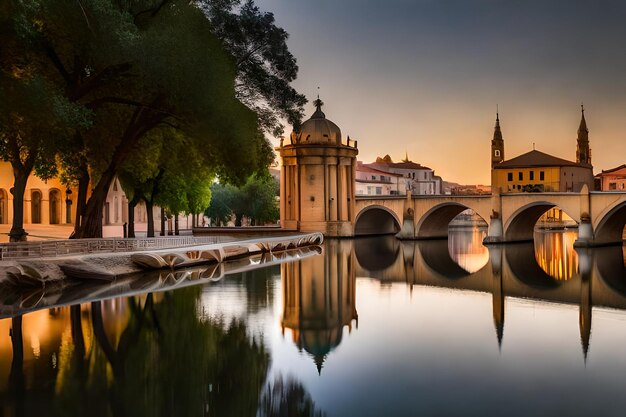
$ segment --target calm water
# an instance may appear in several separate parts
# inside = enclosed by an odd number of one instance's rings
[[[622,246],[577,253],[571,248],[576,233],[543,233],[534,243],[488,248],[482,246],[483,231],[451,232],[449,241],[399,242],[392,238],[326,241],[323,255],[226,277],[218,282],[170,291],[37,311],[0,321],[0,416],[36,415],[41,416],[244,416],[313,415],[344,416],[592,415],[623,416],[626,410],[626,270]]]

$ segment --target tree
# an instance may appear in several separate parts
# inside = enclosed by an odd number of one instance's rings
[[[236,219],[235,224],[241,227],[243,216],[248,217],[255,226],[279,220],[279,211],[276,199],[278,192],[278,182],[267,173],[251,175],[242,187],[238,188],[228,185],[214,184],[211,189],[212,193],[211,203],[204,214],[220,223],[225,223],[233,213]]]
[[[214,226],[225,226],[233,212],[231,206],[236,195],[237,189],[231,185],[218,183],[211,184],[211,200],[209,205],[204,212],[205,215],[210,218]]]
[[[261,12],[252,0],[200,0],[199,3],[211,21],[215,35],[222,41],[226,48],[235,58],[237,74],[236,92],[238,98],[258,115],[260,125],[264,131],[280,137],[283,133],[283,127],[279,120],[286,119],[288,123],[297,127],[300,123],[303,115],[303,107],[307,101],[304,95],[298,93],[290,84],[297,76],[298,68],[295,57],[289,52],[287,45],[288,33],[283,29],[276,26],[273,14],[268,12]]]
[[[161,1],[115,2],[104,0],[43,0],[36,3],[18,0],[13,20],[25,30],[24,41],[32,45],[41,74],[58,85],[70,102],[82,104],[93,112],[93,126],[68,148],[68,157],[60,160],[74,161],[71,156],[83,154],[87,167],[78,171],[79,183],[88,175],[92,185],[91,197],[86,201],[84,211],[76,237],[100,237],[103,205],[110,185],[123,163],[134,152],[140,139],[153,129],[164,126],[173,126],[204,142],[204,152],[211,153],[210,162],[219,167],[223,175],[235,181],[242,181],[255,168],[264,164],[267,156],[259,153],[267,144],[257,142],[255,115],[234,98],[234,65],[231,58],[212,33],[208,20],[194,4],[183,0]],[[249,155],[241,155],[240,149],[246,149]],[[79,202],[86,196],[80,195]]]

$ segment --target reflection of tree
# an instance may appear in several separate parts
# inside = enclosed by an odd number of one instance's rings
[[[10,394],[15,400],[15,415],[18,416],[24,415],[24,401],[25,381],[23,369],[23,364],[24,360],[23,355],[22,315],[13,318],[10,336],[11,338],[13,355],[12,360],[9,378]]]
[[[201,287],[191,287],[164,294],[163,300],[156,304],[152,295],[148,295],[143,306],[135,299],[129,299],[131,317],[116,346],[110,342],[104,330],[101,308],[98,302],[92,303],[92,319],[94,336],[112,371],[112,379],[106,392],[101,394],[103,398],[107,398],[112,414],[118,416],[169,416],[173,415],[190,416],[198,415],[221,416],[254,415],[269,362],[269,356],[262,346],[251,340],[243,323],[234,322],[227,326],[219,321],[199,318],[197,307]],[[106,375],[98,376],[106,381]]]
[[[316,410],[314,402],[309,394],[300,382],[290,377],[284,378],[279,374],[266,388],[260,401],[258,416],[261,417],[318,417],[325,416],[324,412],[320,410]]]

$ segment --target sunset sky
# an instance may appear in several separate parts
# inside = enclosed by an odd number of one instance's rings
[[[489,182],[490,146],[497,104],[499,109],[507,159],[531,150],[535,141],[537,149],[570,160],[575,160],[576,134],[580,118],[580,102],[584,101],[595,173],[626,163],[626,1],[526,0],[256,0],[261,9],[274,13],[278,24],[290,34],[289,47],[298,60],[300,71],[294,86],[313,102],[319,85],[326,115],[341,127],[343,134],[359,141],[359,159],[368,162],[387,153],[399,161],[407,151],[410,159],[432,168],[447,181],[472,184]],[[306,107],[307,119],[314,110],[310,102]]]

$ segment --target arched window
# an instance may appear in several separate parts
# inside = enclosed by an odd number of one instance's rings
[[[8,222],[8,217],[7,213],[8,205],[8,200],[6,191],[4,189],[0,189],[0,224],[4,224]]]
[[[114,222],[117,223],[119,222],[119,206],[118,197],[115,197],[114,200]]]
[[[59,189],[51,189],[49,192],[49,220],[50,224],[60,224],[61,222],[60,215],[61,217],[61,197]]]
[[[41,205],[42,195],[39,190],[31,190],[31,223],[36,224],[41,223]]]
[[[496,157],[500,157],[500,150],[495,149],[497,150],[494,151],[494,156]]]

